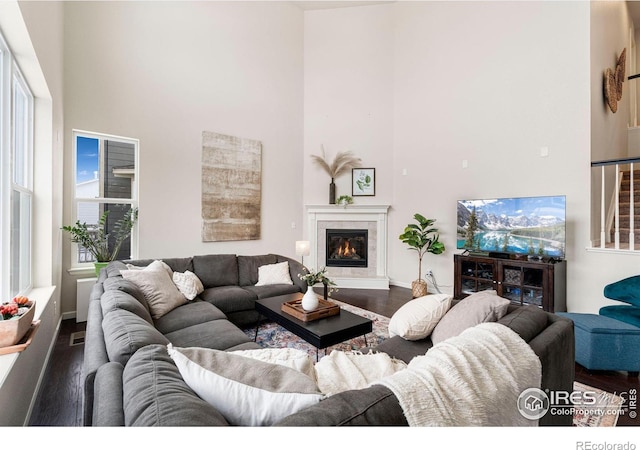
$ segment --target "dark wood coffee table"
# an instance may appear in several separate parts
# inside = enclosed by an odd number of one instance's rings
[[[304,340],[319,349],[325,349],[326,355],[326,348],[358,336],[364,336],[366,345],[366,334],[372,332],[372,321],[342,309],[339,314],[332,316],[308,322],[304,322],[289,314],[285,313],[281,309],[283,303],[301,299],[303,293],[292,294],[257,300],[255,306],[257,311],[271,321],[275,322]],[[260,323],[256,327],[256,338]],[[318,350],[315,354],[318,360]]]

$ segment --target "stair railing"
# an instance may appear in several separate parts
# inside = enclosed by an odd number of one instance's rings
[[[640,158],[624,158],[592,162],[591,167],[600,167],[601,176],[600,239],[600,248],[607,248],[607,243],[611,243],[610,232],[613,227],[614,235],[614,249],[620,250],[620,189],[623,179],[623,172],[628,165],[630,181],[629,216],[629,250],[635,250],[635,243],[634,180],[634,163],[640,163]],[[605,202],[606,194],[606,181],[605,169],[611,166],[615,166],[615,189],[611,196],[611,200],[608,210]]]

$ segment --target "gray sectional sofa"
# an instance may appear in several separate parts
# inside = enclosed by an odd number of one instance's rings
[[[123,278],[120,271],[128,269],[127,264],[143,268],[155,260],[133,260],[113,262],[103,269],[90,297],[85,343],[83,368],[84,388],[84,407],[83,416],[85,426],[94,423],[94,414],[100,415],[99,424],[110,408],[94,407],[94,402],[110,396],[111,390],[103,389],[96,393],[95,380],[98,370],[109,363],[126,366],[129,360],[139,349],[152,344],[166,345],[170,343],[178,347],[202,347],[223,350],[239,350],[259,347],[238,328],[255,324],[259,317],[254,305],[256,299],[305,291],[307,286],[298,276],[303,270],[303,265],[292,259],[274,254],[249,256],[223,254],[219,255],[204,255],[185,258],[171,258],[161,260],[176,272],[192,271],[201,281],[205,290],[195,300],[184,304],[157,319],[152,318],[149,307],[141,290],[132,282]],[[289,262],[291,284],[256,286],[259,266],[284,262]]]
[[[167,352],[167,343],[179,347],[203,347],[221,350],[243,350],[260,348],[236,325],[245,326],[258,316],[250,309],[251,299],[238,289],[253,293],[254,297],[279,294],[286,290],[303,289],[304,285],[265,286],[263,291],[254,286],[259,265],[290,260],[291,277],[295,284],[302,267],[294,261],[275,255],[236,258],[238,275],[221,275],[218,270],[223,267],[232,272],[236,270],[229,255],[210,255],[203,257],[164,260],[173,270],[180,271],[192,268],[210,291],[202,293],[200,298],[179,307],[157,320],[151,318],[138,289],[120,276],[120,270],[126,267],[122,262],[114,262],[104,269],[92,293],[87,330],[84,367],[85,389],[84,424],[98,426],[207,426],[229,425],[223,415],[200,397],[186,384],[177,366]],[[498,321],[517,332],[532,348],[542,362],[542,389],[572,391],[574,376],[574,339],[572,322],[534,307],[509,306],[508,313]],[[401,406],[391,390],[381,385],[374,385],[367,388],[342,392],[287,417],[275,424],[281,426],[382,425],[407,425]],[[408,362],[415,356],[423,354],[433,345],[429,337],[420,341],[408,341],[396,336],[384,342],[375,349]],[[540,420],[540,425],[571,425],[571,415],[547,415]],[[222,285],[221,280],[236,283]],[[151,261],[137,261],[141,266]]]

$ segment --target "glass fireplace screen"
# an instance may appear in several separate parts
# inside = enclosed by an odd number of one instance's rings
[[[327,229],[326,234],[326,241],[327,245],[326,252],[326,266],[333,267],[367,267],[368,230]]]

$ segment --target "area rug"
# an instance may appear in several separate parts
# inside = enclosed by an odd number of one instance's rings
[[[578,382],[574,382],[574,391],[595,393],[596,399],[596,403],[593,405],[577,406],[574,412],[573,425],[577,427],[615,427],[622,408],[622,398],[619,396],[594,387],[583,384]]]
[[[345,310],[358,315],[372,320],[372,332],[366,335],[366,344],[364,336],[360,336],[337,345],[319,351],[313,346],[276,323],[270,322],[264,322],[260,324],[256,341],[261,347],[282,348],[286,347],[300,349],[306,351],[314,360],[329,354],[334,350],[351,351],[356,351],[366,347],[376,346],[389,337],[388,330],[389,318],[377,314],[336,300],[331,300]],[[243,330],[252,340],[255,336],[255,327]]]

